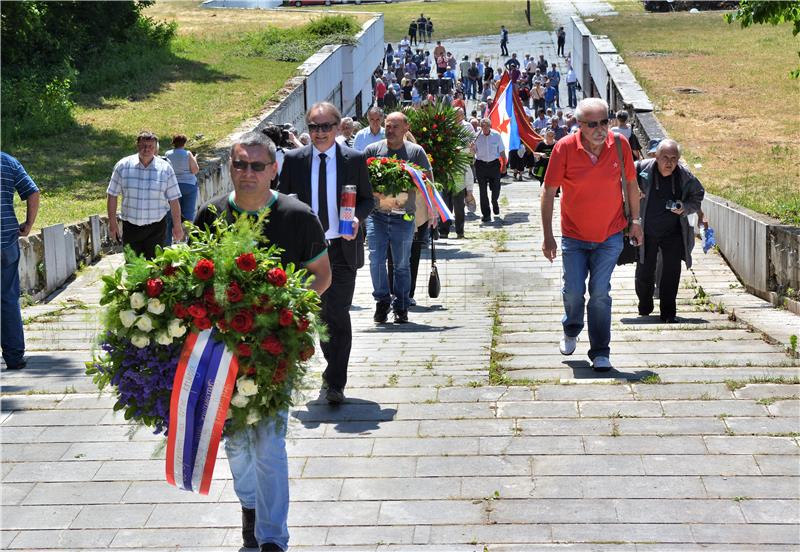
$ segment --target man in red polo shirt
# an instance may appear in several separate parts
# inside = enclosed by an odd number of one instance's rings
[[[584,326],[586,279],[588,275],[590,299],[586,305],[590,346],[588,355],[596,372],[610,371],[610,337],[611,315],[610,279],[623,245],[623,231],[626,227],[621,186],[622,169],[613,134],[608,129],[608,104],[600,98],[586,98],[578,104],[575,114],[580,126],[579,131],[559,140],[552,151],[544,181],[545,189],[540,202],[544,235],[543,253],[552,262],[556,256],[557,247],[552,228],[553,200],[560,185],[562,190],[561,211],[563,282],[562,294],[565,310],[562,322],[564,334],[559,347],[562,354],[571,355],[575,350],[578,337]],[[630,145],[624,137],[620,137],[626,172],[625,176],[629,197],[638,198],[639,194]],[[629,237],[637,244],[643,239],[638,201],[631,201],[630,206],[632,220]]]

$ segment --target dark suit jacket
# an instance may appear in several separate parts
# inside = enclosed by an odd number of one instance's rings
[[[364,240],[366,219],[372,211],[375,203],[368,175],[366,159],[363,153],[337,143],[336,148],[336,161],[337,173],[336,184],[337,210],[339,206],[343,185],[356,185],[357,194],[355,214],[359,221],[359,230],[357,240],[342,240],[342,247],[348,263],[351,267],[360,268],[364,265]],[[280,176],[279,191],[286,194],[296,194],[299,200],[311,206],[312,200],[311,181],[312,145],[289,151],[285,155]]]

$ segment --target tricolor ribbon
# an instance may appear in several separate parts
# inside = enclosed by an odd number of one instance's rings
[[[454,220],[453,214],[448,208],[439,191],[430,183],[426,181],[421,171],[407,164],[403,164],[404,169],[411,177],[419,192],[423,195],[430,210],[435,210],[443,222]]]
[[[214,339],[215,329],[189,334],[182,350],[172,388],[166,458],[166,476],[167,482],[183,490],[208,494],[222,432],[238,371],[238,359],[221,342]]]

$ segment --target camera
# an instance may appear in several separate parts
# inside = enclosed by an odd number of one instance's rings
[[[681,201],[679,200],[667,200],[666,205],[666,209],[669,210],[678,210],[682,209],[683,205]]]

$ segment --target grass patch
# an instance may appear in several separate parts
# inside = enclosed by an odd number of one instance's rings
[[[84,219],[93,214],[105,213],[106,187],[114,165],[121,158],[135,153],[135,135],[143,128],[152,129],[161,139],[161,154],[165,152],[173,133],[184,133],[191,139],[186,146],[201,157],[211,152],[215,144],[230,133],[243,121],[261,111],[267,102],[275,98],[287,79],[296,72],[297,62],[280,61],[277,51],[266,56],[258,55],[258,38],[264,38],[266,25],[285,30],[276,32],[291,40],[282,42],[281,52],[296,50],[302,56],[310,45],[317,47],[312,31],[307,42],[297,41],[297,28],[320,16],[311,14],[252,10],[217,10],[199,8],[199,2],[158,2],[143,12],[154,19],[178,22],[177,36],[165,50],[143,53],[122,49],[100,66],[81,74],[82,88],[75,97],[75,125],[62,132],[25,137],[3,144],[3,149],[19,158],[42,191],[42,204],[36,223],[37,228],[62,222],[67,223]],[[24,217],[24,203],[17,206],[18,215]],[[147,57],[146,67],[135,61],[140,57]]]
[[[23,319],[23,325],[28,325],[36,323],[48,323],[57,321],[61,316],[61,315],[79,310],[87,310],[88,308],[84,302],[78,299],[67,299],[60,307],[51,311],[28,317]]]
[[[588,24],[592,32],[610,37],[656,106],[657,116],[672,137],[684,146],[684,157],[707,190],[754,210],[773,216],[788,224],[800,224],[800,170],[796,161],[800,156],[800,115],[785,101],[799,97],[800,81],[790,79],[789,74],[797,65],[797,38],[792,36],[790,23],[778,26],[758,25],[745,29],[725,23],[720,12],[656,14],[630,11],[621,16],[597,18]],[[702,94],[681,94],[676,88],[698,88]]]
[[[739,381],[728,379],[723,382],[726,384],[727,389],[731,391],[735,391],[742,388],[746,386],[746,382]]]
[[[661,384],[662,380],[658,374],[650,374],[640,379],[638,383],[647,384]]]
[[[501,25],[505,25],[509,32],[509,51],[517,51],[520,58],[524,56],[526,46],[515,39],[514,33],[552,30],[552,24],[544,11],[543,2],[539,0],[531,0],[531,20],[532,26],[528,27],[525,15],[525,2],[510,2],[506,0],[491,0],[478,2],[474,0],[450,0],[446,1],[426,3],[406,2],[387,5],[382,3],[364,4],[357,6],[335,6],[335,11],[381,12],[384,16],[385,41],[397,42],[407,34],[409,24],[412,18],[417,18],[421,12],[431,19],[434,25],[433,40],[442,40],[445,46],[448,38],[488,35],[498,34],[497,47],[493,54],[499,54],[499,33]]]

